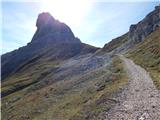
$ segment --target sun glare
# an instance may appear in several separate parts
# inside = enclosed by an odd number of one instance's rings
[[[91,4],[87,1],[89,0],[42,0],[41,5],[41,11],[48,12],[49,12],[57,19],[68,24],[69,25],[79,26],[79,25],[83,20],[85,16],[86,16],[89,11],[91,7]]]

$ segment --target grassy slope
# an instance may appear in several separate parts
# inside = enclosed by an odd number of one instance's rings
[[[34,56],[27,61],[24,61],[24,63],[19,65],[20,66],[16,66],[18,70],[18,71],[14,73],[14,72],[10,75],[4,80],[2,82],[2,88],[1,93],[2,91],[2,96],[5,96],[9,94],[23,89],[36,83],[40,81],[47,76],[57,68],[58,68],[60,63],[64,61],[64,59],[65,55],[69,57],[70,53],[72,55],[76,49],[70,50],[73,47],[70,45],[68,45],[64,47],[63,44],[59,46],[63,48],[61,49],[59,49],[60,55],[62,55],[58,60],[55,57],[56,52],[53,52],[58,48],[50,48],[50,46],[47,50],[45,47],[43,51],[41,51],[43,54],[43,56],[40,56],[38,59],[34,60],[37,57],[35,56]],[[87,44],[81,44],[81,49],[78,51],[81,52],[76,55],[91,53],[95,52],[98,48],[96,48]],[[66,52],[66,53],[64,52],[65,50]],[[68,48],[65,48],[66,47]],[[69,54],[66,54],[67,53]],[[23,67],[20,67],[21,66]],[[20,68],[22,69],[19,69]]]
[[[97,78],[98,80],[94,82],[94,85],[97,85],[96,91],[94,93],[86,103],[82,105],[81,109],[72,117],[71,116],[71,120],[88,120],[88,119],[92,120],[103,119],[105,112],[111,108],[117,103],[116,96],[119,91],[120,93],[121,88],[123,88],[127,83],[127,77],[125,72],[123,69],[122,63],[118,57],[115,57],[109,68],[105,68],[109,71],[103,75]],[[101,70],[97,71],[100,72]]]
[[[128,33],[125,34],[119,37],[114,39],[108,43],[106,44],[105,45],[102,49],[101,51],[104,52],[110,52],[115,49],[119,47],[123,44],[128,40]]]
[[[123,69],[122,64],[118,58],[115,58],[112,63],[108,66],[99,68],[96,70],[88,72],[83,75],[74,77],[68,80],[58,81],[43,88],[32,91],[26,94],[25,91],[27,88],[13,93],[3,98],[2,99],[2,120],[9,118],[20,120],[30,119],[39,120],[49,119],[62,120],[74,119],[78,120],[93,119],[91,120],[97,119],[101,116],[102,117],[106,110],[111,108],[116,102],[116,95],[125,84],[127,84],[127,78]],[[36,67],[31,67],[34,68]]]
[[[22,89],[35,83],[39,81],[44,77],[45,77],[49,74],[49,70],[50,71],[57,68],[59,63],[60,62],[54,61],[47,61],[47,64],[46,61],[44,59],[37,61],[37,62],[27,66],[29,67],[27,68],[23,68],[23,70],[22,70],[17,73],[13,75],[8,77],[6,80],[2,81],[2,87],[1,91],[3,94],[12,93]]]
[[[131,50],[129,51],[128,56],[129,57],[135,61],[135,63],[139,64],[140,65],[146,69],[148,71],[149,71],[157,88],[160,89],[160,29],[158,29],[158,30],[149,35],[144,41],[144,42],[141,43],[136,46]]]

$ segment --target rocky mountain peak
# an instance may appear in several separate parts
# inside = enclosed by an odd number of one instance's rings
[[[54,23],[55,19],[49,14],[51,13],[45,12],[44,12],[40,14],[39,13],[38,18],[36,24],[37,28],[39,28],[44,25],[49,24],[47,25]]]
[[[45,43],[75,43],[80,43],[80,40],[76,38],[71,30],[66,24],[61,22],[57,20],[53,17],[52,16],[51,14],[47,12],[43,12],[38,15],[37,21],[36,23],[37,29],[32,39],[32,43],[38,42],[38,43],[40,42],[44,44]]]

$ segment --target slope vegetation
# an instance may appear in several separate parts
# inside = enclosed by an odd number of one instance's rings
[[[122,66],[122,64],[118,58],[114,58],[113,62],[109,63],[107,62],[101,67],[97,67],[84,72],[80,73],[81,65],[82,63],[76,63],[80,61],[78,60],[76,61],[77,58],[70,60],[66,61],[64,65],[59,68],[62,72],[56,72],[58,73],[53,72],[48,75],[44,75],[39,82],[33,84],[21,90],[12,93],[2,98],[2,120],[8,119],[27,120],[27,119],[42,120],[46,119],[59,120],[69,120],[67,119],[76,120],[83,120],[92,119],[92,120],[103,119],[106,109],[110,109],[112,107],[117,103],[116,96],[123,88],[127,83],[127,78]],[[86,55],[84,58],[81,58],[81,61],[85,64]],[[74,71],[78,68],[78,74]],[[52,64],[46,63],[49,67]],[[19,79],[16,75],[14,79]],[[29,75],[23,77],[25,78],[29,77]],[[34,77],[27,79],[30,80],[34,78]],[[57,68],[56,64],[53,65]],[[66,69],[70,68],[71,70]],[[75,61],[75,63],[72,62]],[[12,85],[12,83],[9,84]]]
[[[128,57],[129,57],[135,61],[135,63],[136,63],[143,67],[148,71],[149,71],[152,77],[157,88],[160,89],[160,29],[157,29],[156,31],[151,34],[147,37],[146,37],[144,41],[136,46],[131,50],[128,53]]]

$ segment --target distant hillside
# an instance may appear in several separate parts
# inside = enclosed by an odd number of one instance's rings
[[[128,33],[125,34],[119,37],[114,39],[110,42],[106,44],[105,45],[102,49],[103,52],[111,52],[117,48],[121,46],[126,42],[128,41]]]

